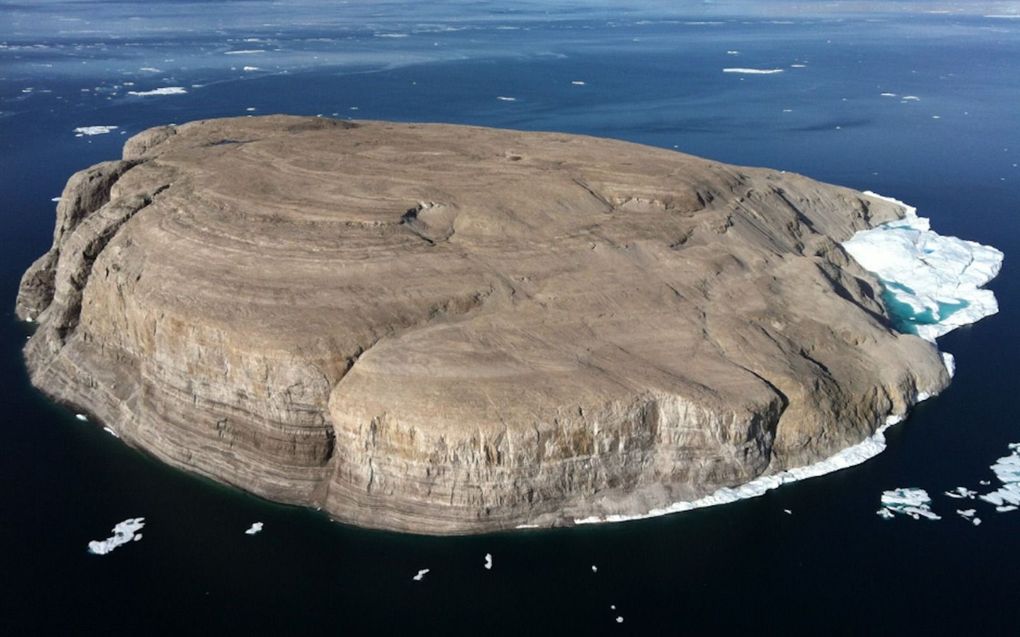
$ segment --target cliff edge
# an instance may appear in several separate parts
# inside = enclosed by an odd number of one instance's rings
[[[933,345],[892,329],[876,283],[839,245],[854,233],[903,214],[893,203],[792,174],[726,165],[656,148],[589,137],[476,128],[274,116],[201,121],[147,130],[126,142],[123,159],[96,165],[71,177],[59,202],[53,247],[25,273],[16,303],[19,317],[39,323],[24,352],[34,385],[56,399],[89,412],[131,444],[173,464],[275,500],[324,508],[336,520],[365,526],[441,535],[560,524],[580,517],[635,514],[824,458],[869,436],[890,413],[904,413],[921,393],[937,393],[949,379]]]

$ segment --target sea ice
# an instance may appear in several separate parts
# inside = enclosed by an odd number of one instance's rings
[[[942,518],[930,510],[931,499],[925,490],[914,488],[900,488],[883,492],[881,499],[882,507],[879,514],[888,519],[897,513],[906,515],[916,520],[922,517],[931,520],[938,520]],[[885,510],[888,514],[880,513]]]
[[[422,581],[425,575],[429,573],[431,569],[421,569],[411,578],[415,581]]]
[[[751,68],[732,67],[728,68],[724,68],[722,72],[727,73],[760,75],[766,75],[782,73],[784,69],[761,69]]]
[[[254,522],[245,532],[245,534],[250,535],[254,535],[259,533],[263,530],[263,526],[264,526],[263,522]]]
[[[1002,486],[992,492],[977,496],[982,500],[996,506],[997,508],[1014,507],[1020,506],[1020,443],[1010,443],[1011,454],[998,459],[991,467]]]
[[[184,94],[188,91],[183,87],[175,86],[173,87],[163,87],[146,91],[128,91],[129,95],[144,97],[144,96],[173,95]]]
[[[866,269],[878,276],[884,284],[887,304],[904,329],[909,330],[930,341],[958,327],[975,322],[998,311],[998,306],[993,292],[981,288],[999,273],[1004,253],[992,247],[938,234],[931,230],[928,219],[917,216],[916,209],[901,202],[867,192],[868,196],[894,202],[902,206],[905,214],[903,219],[858,232],[842,245],[848,253]]]
[[[105,555],[120,546],[127,543],[140,540],[142,536],[139,532],[144,526],[144,517],[131,518],[118,523],[112,530],[113,535],[104,540],[91,541],[88,545],[88,551],[93,554],[100,555]]]
[[[78,136],[89,136],[105,134],[109,133],[114,130],[118,129],[118,126],[102,125],[95,125],[91,126],[76,127],[73,132]]]
[[[953,491],[945,491],[944,494],[949,497],[959,499],[974,499],[978,492],[962,487],[958,487]]]

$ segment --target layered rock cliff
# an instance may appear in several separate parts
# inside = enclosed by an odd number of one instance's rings
[[[145,131],[127,142],[122,160],[97,165],[71,177],[59,203],[53,246],[25,274],[17,301],[18,316],[39,323],[24,352],[35,385],[54,398],[89,412],[130,443],[169,463],[280,501],[321,507],[338,521],[422,533],[463,533],[559,523],[590,515],[638,513],[819,459],[867,437],[889,413],[903,413],[921,392],[935,393],[949,380],[932,345],[892,330],[876,284],[838,245],[855,232],[903,214],[895,204],[791,174],[725,165],[669,151],[604,139],[441,125],[413,125],[274,116],[203,121]]]

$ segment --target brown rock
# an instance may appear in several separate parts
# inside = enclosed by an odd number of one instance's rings
[[[34,384],[55,398],[89,411],[131,443],[166,461],[279,501],[324,507],[335,519],[360,525],[427,533],[469,533],[611,513],[634,514],[823,458],[868,436],[889,413],[906,411],[919,391],[936,392],[948,382],[934,347],[890,328],[875,282],[838,245],[855,231],[901,215],[896,206],[801,176],[717,163],[655,148],[586,137],[441,125],[412,125],[275,116],[204,121],[147,131],[127,141],[124,161],[104,163],[72,176],[60,204],[53,248],[24,275],[16,311],[40,323],[25,352]]]

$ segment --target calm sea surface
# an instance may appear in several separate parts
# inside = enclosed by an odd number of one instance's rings
[[[0,634],[403,634],[893,634],[1016,634],[1020,625],[1020,512],[998,513],[989,505],[947,499],[942,491],[994,479],[988,466],[1020,440],[1020,292],[1014,259],[1020,250],[1020,20],[932,14],[774,15],[699,4],[687,14],[667,13],[668,4],[636,3],[627,11],[567,2],[0,2],[0,432]],[[20,274],[50,244],[56,198],[71,172],[117,156],[126,137],[151,126],[200,118],[271,113],[457,123],[601,135],[670,148],[734,163],[768,166],[898,198],[916,205],[939,232],[995,245],[1006,253],[1005,268],[993,284],[1002,312],[941,339],[940,347],[957,355],[958,373],[951,387],[888,433],[889,450],[864,465],[735,504],[628,524],[459,538],[412,537],[338,526],[317,512],[279,506],[163,466],[41,397],[28,383],[19,351],[30,330],[14,320],[13,305]],[[883,489],[926,488],[942,521],[882,520],[875,513]],[[87,541],[106,537],[115,522],[144,515],[144,538],[101,558],[86,553]],[[118,126],[110,134],[75,137],[76,126]],[[783,69],[767,76],[722,72],[732,68]],[[975,507],[983,523],[976,527],[953,511]],[[185,94],[134,96],[160,87],[183,87]],[[242,533],[256,519],[266,524],[259,536]],[[432,570],[420,583],[410,577],[424,567]],[[493,554],[493,570],[482,569],[485,553]]]

